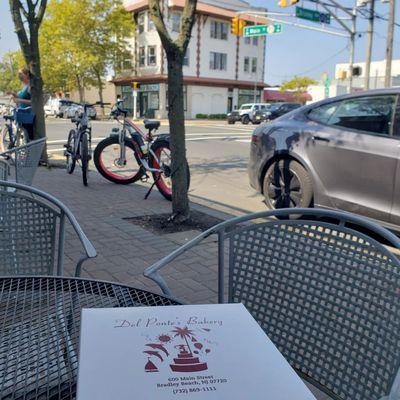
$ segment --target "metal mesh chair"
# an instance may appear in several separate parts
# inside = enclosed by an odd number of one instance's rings
[[[9,157],[10,163],[15,169],[15,179],[17,183],[28,185],[32,185],[33,179],[39,164],[40,158],[44,148],[46,140],[46,138],[42,138],[30,142],[25,145],[13,148],[3,153],[0,153],[0,156]]]
[[[333,398],[339,400],[400,400],[400,262],[387,247],[376,241],[377,237],[396,249],[400,249],[400,240],[390,232],[370,221],[348,213],[310,209],[299,209],[257,213],[227,221],[208,230],[147,269],[143,275],[155,281],[166,294],[172,295],[159,271],[174,259],[213,234],[218,234],[218,274],[219,302],[242,302],[300,375]],[[291,219],[293,214],[302,215],[301,219]],[[229,281],[223,282],[226,275]]]
[[[4,160],[0,159],[0,180],[6,181],[8,179],[9,171],[9,166],[6,160]]]
[[[85,255],[78,261],[75,271],[75,276],[79,276],[83,262],[96,256],[96,250],[86,236],[72,213],[59,200],[48,194],[32,187],[15,183],[0,181],[0,274],[5,276],[14,275],[63,275],[65,231],[66,219],[70,222],[85,250]]]

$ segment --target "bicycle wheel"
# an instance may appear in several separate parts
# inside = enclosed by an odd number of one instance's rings
[[[151,162],[151,167],[154,168],[161,169],[163,172],[153,172],[153,177],[156,185],[161,194],[168,200],[172,200],[172,181],[171,158],[170,145],[168,140],[159,140],[154,143],[152,149],[156,157],[156,160],[153,156]],[[187,162],[185,166],[187,177],[187,186],[189,189],[190,183],[190,171]]]
[[[69,133],[68,137],[68,141],[66,147],[65,155],[66,157],[66,167],[68,174],[72,174],[75,168],[76,162],[76,160],[74,156],[75,140],[75,130],[71,130]]]
[[[10,129],[13,129],[8,125],[4,125],[2,129],[1,128],[0,152],[4,152],[10,149],[11,145],[11,140]]]
[[[81,161],[82,175],[84,187],[88,185],[88,179],[89,159],[88,138],[86,133],[83,133],[82,137],[81,138],[80,151]]]
[[[94,152],[94,162],[98,171],[103,177],[112,182],[119,184],[129,184],[135,182],[140,179],[143,174],[143,170],[136,155],[134,146],[132,142],[127,140],[125,142],[126,156],[125,154],[126,162],[124,165],[120,165],[119,161],[120,153],[119,137],[115,136],[113,137],[109,137],[99,142]]]
[[[15,136],[15,141],[13,147],[19,147],[24,145],[28,143],[28,134],[27,130],[23,127],[21,126],[17,126],[17,128]]]

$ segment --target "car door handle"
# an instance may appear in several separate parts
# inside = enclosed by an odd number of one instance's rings
[[[324,137],[316,136],[312,136],[312,139],[315,141],[319,141],[328,142],[326,143],[330,142],[330,139]]]

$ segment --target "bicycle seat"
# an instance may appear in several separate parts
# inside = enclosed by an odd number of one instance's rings
[[[14,120],[14,116],[12,115],[5,115],[3,116],[4,120]]]
[[[154,120],[144,120],[144,125],[146,129],[151,130],[156,130],[158,129],[160,125],[160,121]]]

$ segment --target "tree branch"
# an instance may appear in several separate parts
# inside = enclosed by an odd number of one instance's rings
[[[184,10],[182,16],[180,33],[176,42],[183,54],[185,53],[188,45],[191,38],[191,34],[192,30],[195,20],[194,16],[195,14],[197,4],[197,0],[186,0]]]
[[[30,45],[28,37],[22,20],[21,11],[25,14],[26,12],[23,7],[19,0],[9,0],[10,8],[15,28],[15,31],[17,35],[22,49],[24,54],[26,63],[29,64],[30,60],[29,60],[31,52],[30,49]]]
[[[149,10],[151,18],[157,30],[161,40],[164,48],[166,51],[172,47],[174,43],[169,34],[164,21],[159,2],[159,0],[149,0]]]
[[[37,26],[39,27],[43,19],[45,12],[47,4],[47,0],[41,0],[41,1],[38,12],[37,11],[36,22]],[[37,1],[36,5],[38,3]]]

